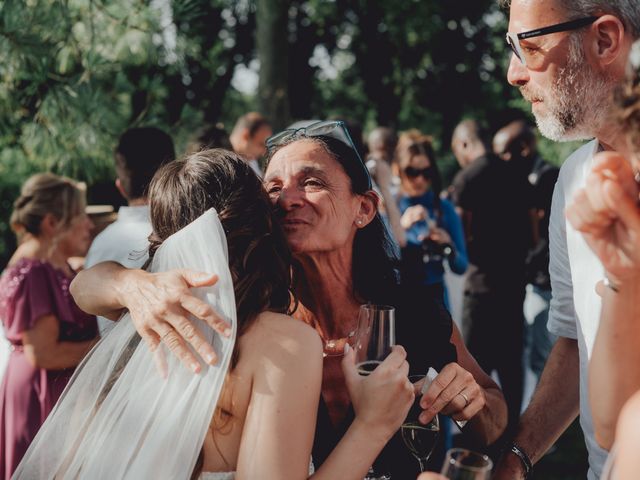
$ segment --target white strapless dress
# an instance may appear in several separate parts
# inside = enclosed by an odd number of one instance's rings
[[[233,480],[235,476],[235,472],[204,472],[200,475],[199,480]]]
[[[203,472],[200,476],[198,480],[234,480],[235,476],[235,472]],[[309,469],[309,475],[312,475],[315,471],[314,466],[312,460],[310,460]]]

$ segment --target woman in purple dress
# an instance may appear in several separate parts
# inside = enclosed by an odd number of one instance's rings
[[[90,231],[93,225],[84,212],[85,192],[72,180],[47,173],[33,176],[24,184],[20,197],[15,201],[10,224],[19,238],[19,245],[0,279],[0,316],[6,336],[11,345],[11,353],[0,389],[0,479],[9,479],[37,432],[56,402],[72,374],[74,369],[97,340],[96,318],[81,311],[70,296],[68,286],[75,273],[67,263],[68,257],[85,255],[91,240]]]

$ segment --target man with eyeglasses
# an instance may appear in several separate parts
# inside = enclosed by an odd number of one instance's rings
[[[524,98],[530,102],[539,128],[543,135],[557,141],[595,139],[574,152],[563,165],[554,193],[549,232],[551,257],[550,270],[553,295],[548,324],[549,330],[559,337],[548,359],[539,384],[527,410],[523,413],[515,438],[499,463],[494,479],[526,478],[532,466],[549,448],[579,413],[589,455],[588,480],[599,478],[607,452],[598,446],[594,434],[587,392],[587,366],[599,323],[600,299],[595,292],[595,284],[605,276],[603,267],[578,233],[565,221],[564,210],[576,190],[583,186],[594,155],[598,150],[622,150],[624,140],[612,119],[612,92],[623,79],[628,55],[633,40],[640,35],[640,6],[637,0],[511,0],[508,40],[512,53],[508,73],[508,82],[519,88]]]

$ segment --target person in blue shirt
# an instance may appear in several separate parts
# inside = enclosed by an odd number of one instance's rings
[[[402,265],[401,270],[402,280],[405,285],[419,288],[421,294],[431,295],[440,300],[448,307],[446,289],[444,285],[444,262],[448,263],[450,269],[453,273],[462,274],[467,270],[468,260],[462,223],[452,203],[440,197],[442,182],[435,158],[431,137],[421,134],[417,129],[401,134],[396,151],[396,161],[400,171],[401,191],[398,200],[401,213],[401,224],[406,234],[406,244],[402,249]]]

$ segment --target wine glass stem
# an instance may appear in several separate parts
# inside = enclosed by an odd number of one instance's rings
[[[427,464],[428,458],[417,458],[417,459],[419,463],[420,473],[425,472],[427,468]]]

